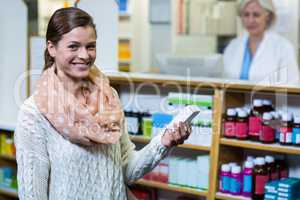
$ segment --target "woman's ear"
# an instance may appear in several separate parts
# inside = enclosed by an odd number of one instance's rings
[[[268,11],[267,18],[267,28],[268,28],[272,25],[273,19],[273,14],[269,12]]]
[[[47,49],[50,55],[50,56],[54,58],[56,55],[56,49],[54,44],[52,43],[54,42],[48,41],[47,42]]]

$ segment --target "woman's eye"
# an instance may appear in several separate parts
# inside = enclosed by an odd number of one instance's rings
[[[72,50],[77,50],[78,49],[78,45],[69,45],[68,48]]]
[[[245,17],[249,17],[250,14],[248,13],[243,13],[242,16]]]
[[[262,15],[259,13],[253,13],[253,16],[256,17],[260,17]]]
[[[90,45],[86,47],[88,48],[86,49],[91,50],[95,50],[96,49],[96,45]]]

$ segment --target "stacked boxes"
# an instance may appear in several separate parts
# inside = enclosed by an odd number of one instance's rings
[[[171,157],[162,161],[155,169],[144,177],[144,179],[167,183],[180,186],[200,189],[207,190],[209,181],[208,182],[209,172],[209,155],[202,155],[204,156],[199,156],[195,159],[186,158],[178,157]],[[187,174],[188,171],[188,176]]]
[[[281,179],[283,180],[269,182],[265,187],[265,200],[300,200],[300,179],[298,178],[287,178],[285,179]]]

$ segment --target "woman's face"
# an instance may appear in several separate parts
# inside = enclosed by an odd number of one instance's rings
[[[55,63],[59,71],[63,72],[64,74],[73,79],[80,80],[88,76],[90,67],[93,65],[96,58],[96,36],[94,28],[90,26],[84,27],[78,27],[63,35],[61,40],[55,45],[49,41],[48,44],[48,50],[50,55],[55,58]]]
[[[249,32],[250,36],[262,36],[265,30],[267,29],[269,17],[269,12],[262,8],[259,3],[255,0],[254,1],[250,1],[245,7],[242,12],[241,16],[242,22],[247,31]]]

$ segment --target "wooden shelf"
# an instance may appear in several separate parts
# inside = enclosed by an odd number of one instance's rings
[[[119,20],[129,20],[131,15],[128,13],[124,12],[120,12],[119,15]]]
[[[228,194],[226,194],[218,192],[216,195],[216,199],[227,200],[251,200],[251,198],[249,198],[241,196],[236,196]]]
[[[208,151],[209,152],[211,148],[208,146],[202,146],[190,144],[181,144],[183,145],[179,145],[178,147],[188,149],[204,151]],[[130,138],[133,142],[144,143],[146,144],[150,142],[151,138],[149,138],[142,136],[130,136]]]
[[[162,74],[150,73],[128,72],[130,73],[124,72],[107,72],[106,74],[110,80],[111,82],[116,83],[125,83],[124,82],[128,84],[135,83],[152,83],[166,85],[171,84],[169,85],[174,85],[190,86],[194,87],[212,89],[221,88],[223,84],[220,81],[220,79],[210,78],[189,77],[174,75]]]
[[[300,155],[300,147],[288,146],[283,146],[279,144],[264,144],[257,142],[249,141],[245,141],[233,139],[230,139],[222,138],[220,143],[223,145],[238,147],[252,149],[267,151],[275,152],[280,153],[293,154]]]
[[[154,181],[143,180],[139,180],[135,183],[138,185],[150,187],[160,189],[172,191],[177,192],[194,195],[198,196],[207,197],[208,193],[207,191],[206,191],[195,189],[184,187],[176,186],[163,183],[156,182]]]
[[[130,64],[131,62],[131,60],[129,59],[121,59],[120,61],[119,59],[119,64]]]
[[[0,158],[3,159],[11,161],[15,161],[14,162],[16,161],[16,157],[15,156],[7,155],[0,155]]]
[[[13,189],[1,188],[0,186],[0,194],[2,194],[10,197],[17,198],[18,198],[18,194],[17,191],[16,191]]]

